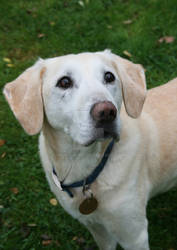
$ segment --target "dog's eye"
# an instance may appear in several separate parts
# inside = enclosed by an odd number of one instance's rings
[[[114,77],[113,73],[110,72],[106,72],[104,76],[104,79],[106,83],[110,83],[114,81],[115,81],[115,75]]]
[[[71,88],[73,85],[72,79],[70,77],[66,76],[63,77],[57,81],[56,87],[59,87],[63,89]]]

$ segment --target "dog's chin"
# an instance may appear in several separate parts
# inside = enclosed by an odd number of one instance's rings
[[[100,133],[95,135],[88,140],[87,142],[83,143],[83,146],[87,147],[92,145],[93,143],[98,142],[104,141],[108,139],[114,139],[116,142],[119,141],[119,133],[113,132],[114,131],[109,132],[107,131],[103,131],[101,135]]]

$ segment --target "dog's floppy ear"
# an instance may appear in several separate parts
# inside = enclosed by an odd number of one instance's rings
[[[14,114],[26,132],[30,135],[36,134],[41,130],[43,122],[43,106],[41,89],[43,72],[45,72],[45,67],[42,67],[42,59],[33,66],[29,68],[18,77],[18,78],[11,82],[6,84],[4,88],[3,92]]]
[[[146,83],[144,70],[142,66],[138,64],[135,64],[131,62],[116,55],[114,57],[114,62],[116,63],[116,67],[120,78],[121,79],[122,87],[123,98],[126,111],[130,117],[131,116],[133,118],[137,118],[141,113],[146,96]]]

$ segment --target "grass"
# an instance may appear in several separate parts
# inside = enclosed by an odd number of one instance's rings
[[[6,82],[10,81],[17,77],[24,69],[33,64],[38,57],[46,58],[71,53],[76,53],[86,51],[96,51],[110,48],[113,52],[125,57],[124,51],[131,53],[131,60],[142,64],[146,70],[148,88],[159,85],[177,76],[177,31],[176,26],[177,0],[133,0],[85,0],[81,1],[59,0],[30,0],[26,1],[0,0],[0,86],[1,90]],[[77,250],[90,249],[95,244],[91,236],[85,228],[63,211],[60,205],[52,206],[49,201],[54,197],[49,189],[42,169],[39,160],[37,144],[37,136],[29,137],[25,134],[13,116],[0,91],[0,139],[7,141],[0,149],[0,249],[11,250],[29,250],[48,249],[52,250],[59,249],[65,250],[70,249]],[[148,207],[150,243],[152,250],[164,250],[177,249],[177,191],[171,191],[152,200]],[[165,36],[172,36],[176,38],[172,43],[159,43],[158,39]],[[11,58],[11,66],[2,58]],[[131,20],[129,24],[124,24],[126,20]]]

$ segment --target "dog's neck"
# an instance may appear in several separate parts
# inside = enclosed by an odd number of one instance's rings
[[[93,171],[100,161],[105,150],[109,142],[110,141],[100,142],[96,142],[89,146],[85,147],[73,141],[71,137],[62,131],[56,130],[51,127],[46,121],[43,127],[43,133],[45,138],[45,142],[47,145],[48,153],[47,151],[49,157],[52,164],[55,168],[59,180],[64,182],[65,184],[69,184],[73,182],[81,180],[87,177]]]

